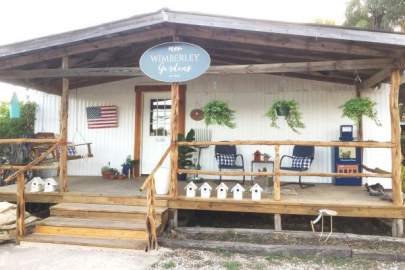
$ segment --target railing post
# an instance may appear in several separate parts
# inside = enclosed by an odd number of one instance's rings
[[[177,143],[179,127],[179,107],[180,89],[178,84],[175,83],[171,85],[171,98],[172,102],[171,113],[171,143],[172,147],[171,152],[171,174],[170,196],[173,198],[177,198],[177,185],[178,163],[178,145]]]
[[[25,178],[24,173],[20,173],[17,177],[17,198],[16,219],[16,240],[17,244],[19,244],[25,234]]]
[[[401,154],[400,135],[400,131],[399,108],[398,99],[400,83],[400,74],[399,70],[394,70],[391,75],[391,86],[389,99],[391,123],[391,140],[392,146],[391,150],[392,166],[392,197],[394,205],[403,205],[402,187],[401,178]]]
[[[273,199],[277,201],[278,201],[281,199],[280,180],[280,145],[275,145],[275,151],[274,170],[274,186]]]

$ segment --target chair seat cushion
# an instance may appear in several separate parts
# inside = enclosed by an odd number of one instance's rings
[[[307,157],[303,157],[293,156],[292,160],[292,164],[291,166],[292,168],[296,168],[302,170],[306,170],[310,167],[311,163],[311,158]]]
[[[216,155],[217,163],[218,161],[218,166],[223,168],[228,167],[235,167],[236,155],[232,154],[221,154],[217,153]]]

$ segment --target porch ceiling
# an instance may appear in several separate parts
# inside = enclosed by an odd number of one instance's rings
[[[375,32],[337,27],[332,27],[245,19],[162,10],[158,12],[134,17],[128,19],[80,30],[0,47],[0,70],[21,69],[60,68],[61,56],[68,55],[70,68],[89,67],[136,67],[143,52],[148,48],[159,43],[172,40],[175,35],[181,40],[198,44],[207,50],[211,56],[213,65],[255,64],[274,63],[381,58],[399,58],[405,56],[405,35],[393,33]],[[337,71],[302,73],[287,73],[282,75],[325,81],[352,84],[357,73],[365,81],[379,70],[371,68],[370,70],[352,71]],[[60,94],[61,79],[26,79],[7,82],[34,88],[51,93]],[[109,78],[70,78],[70,88],[75,88],[123,79],[119,77]]]

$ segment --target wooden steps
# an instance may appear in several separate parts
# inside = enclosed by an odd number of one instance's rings
[[[143,250],[146,245],[146,241],[147,237],[145,221],[147,208],[141,205],[96,204],[84,203],[68,203],[60,203],[50,208],[50,217],[39,222],[36,226],[33,234],[25,237],[23,241],[30,242],[34,242],[77,245],[89,246],[106,247],[131,248],[141,246]],[[164,229],[168,219],[168,209],[165,207],[156,207],[156,216],[159,232]]]

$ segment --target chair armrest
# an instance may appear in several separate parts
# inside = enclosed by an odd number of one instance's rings
[[[283,155],[280,160],[280,168],[282,164],[284,158],[287,158],[285,157],[293,159],[293,156],[287,155]]]

